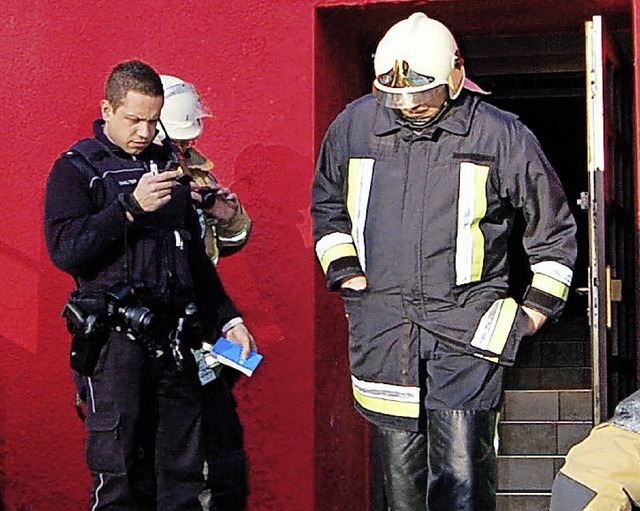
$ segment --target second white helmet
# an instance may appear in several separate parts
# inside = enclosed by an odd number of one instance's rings
[[[441,85],[447,85],[450,99],[455,99],[460,93],[464,79],[464,67],[456,41],[447,27],[438,21],[430,18],[423,13],[418,12],[392,26],[378,44],[374,59],[375,79],[373,83],[373,92],[380,103],[393,108],[410,108],[424,102],[430,91]],[[454,81],[453,70],[459,70],[458,79]]]
[[[203,128],[201,119],[210,115],[204,107],[194,86],[174,76],[168,75],[160,75],[164,90],[165,99],[160,118],[170,138],[177,140],[190,140],[199,136],[202,132]],[[159,139],[164,138],[163,128],[159,126]]]

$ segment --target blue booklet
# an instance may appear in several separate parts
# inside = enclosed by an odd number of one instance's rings
[[[212,352],[215,354],[218,361],[223,364],[236,369],[248,376],[251,376],[258,365],[262,361],[263,356],[256,352],[251,352],[246,360],[241,360],[242,347],[239,345],[221,336],[213,346]]]

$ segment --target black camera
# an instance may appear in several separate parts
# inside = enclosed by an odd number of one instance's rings
[[[157,319],[150,309],[138,303],[133,294],[133,288],[128,284],[122,283],[118,283],[106,292],[106,309],[108,318],[114,323],[118,324],[134,332],[141,333],[149,332],[157,323]]]
[[[214,206],[216,201],[216,197],[217,191],[206,187],[204,187],[194,191],[199,194],[201,198],[201,201],[195,203],[196,207],[203,209],[208,209]],[[189,174],[186,173],[177,179],[177,182],[188,187],[193,180],[193,178]]]
[[[202,209],[208,209],[212,208],[215,204],[216,200],[216,192],[217,191],[205,188],[197,191],[198,195],[199,194],[201,198],[201,202],[198,206]]]

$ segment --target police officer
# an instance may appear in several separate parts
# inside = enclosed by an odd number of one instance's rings
[[[444,25],[420,12],[392,26],[380,41],[375,54],[373,93],[354,101],[332,122],[321,147],[312,192],[312,211],[317,252],[330,289],[341,289],[349,323],[352,384],[356,408],[374,424],[382,453],[386,496],[392,511],[495,510],[496,460],[494,441],[506,367],[513,364],[521,336],[532,334],[548,317],[557,317],[565,304],[576,253],[575,226],[558,179],[532,133],[513,115],[486,104],[476,85],[465,78],[464,64],[453,36]],[[508,296],[507,240],[517,211],[522,211],[526,224],[523,241],[534,275],[524,297]]]
[[[157,510],[201,510],[198,497],[203,488],[201,432],[202,396],[196,365],[189,347],[197,346],[203,335],[210,337],[221,331],[248,350],[255,346],[232,301],[228,297],[200,242],[198,218],[193,208],[190,187],[179,183],[182,171],[173,169],[168,151],[152,143],[164,99],[161,79],[151,67],[136,60],[117,65],[107,79],[105,97],[100,103],[102,118],[93,123],[94,138],[81,140],[55,162],[47,182],[44,223],[48,251],[55,265],[73,276],[77,286],[67,310],[68,323],[73,325],[72,367],[83,376],[83,386],[87,389],[86,460],[92,475],[91,510],[143,510],[140,494],[136,492],[136,473],[140,449],[154,457]]]
[[[251,228],[251,220],[235,193],[220,184],[211,172],[214,166],[210,159],[196,149],[195,142],[203,132],[203,118],[210,117],[193,85],[171,75],[160,75],[164,89],[165,101],[161,114],[161,125],[158,138],[166,141],[167,134],[177,152],[185,171],[191,176],[197,189],[215,193],[215,199],[212,206],[203,211],[201,201],[198,208],[206,250],[213,264],[217,264],[219,258],[233,254],[242,248],[248,240]],[[207,470],[208,504],[210,511],[242,511],[246,506],[248,494],[248,475],[247,458],[243,443],[243,431],[231,390],[240,373],[233,369],[219,365],[215,370],[216,378],[204,386],[203,434]]]

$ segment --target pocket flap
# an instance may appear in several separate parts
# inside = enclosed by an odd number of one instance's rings
[[[85,425],[88,432],[103,432],[114,431],[118,426],[120,419],[120,414],[113,412],[96,412],[86,416]]]

